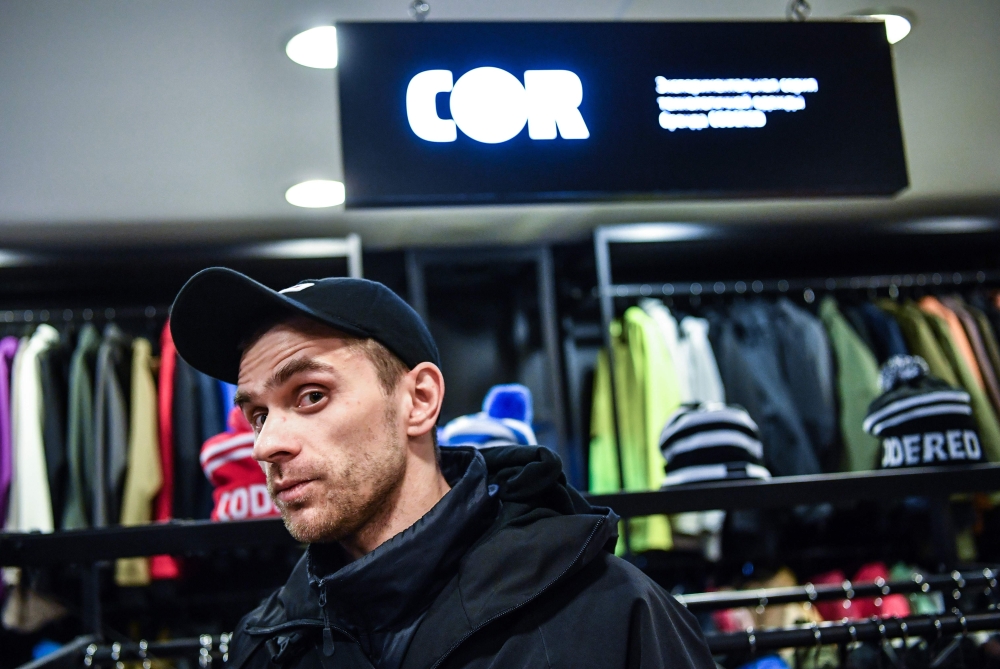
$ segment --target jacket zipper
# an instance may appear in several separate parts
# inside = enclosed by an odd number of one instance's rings
[[[320,621],[300,620],[296,620],[269,627],[247,627],[245,631],[252,636],[269,636],[274,634],[274,633],[302,627],[319,627],[323,625]]]
[[[252,636],[258,636],[262,637],[254,646],[255,648],[265,641],[264,637],[272,636],[278,632],[301,627],[318,627],[322,624],[323,630],[322,634],[323,640],[323,654],[328,657],[333,655],[335,649],[332,633],[334,629],[355,643],[359,643],[358,639],[346,630],[331,624],[326,606],[327,599],[325,582],[319,590],[319,601],[323,614],[324,622],[304,620],[292,621],[265,628],[257,627],[252,630],[248,627],[245,631]],[[234,668],[240,669],[242,664]]]
[[[329,657],[333,655],[335,650],[330,621],[327,609],[327,585],[325,581],[321,583],[319,595],[319,604],[323,614],[324,626],[322,634],[323,640],[323,644],[322,651],[325,656]]]
[[[480,630],[498,619],[511,613],[527,605],[547,591],[553,585],[561,580],[575,565],[581,558],[596,533],[605,521],[604,517],[596,524],[575,558],[562,573],[526,600],[495,615],[474,628],[451,647],[432,665],[431,669],[436,669],[456,650],[469,638]]]

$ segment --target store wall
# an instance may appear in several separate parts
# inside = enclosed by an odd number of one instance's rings
[[[339,20],[409,20],[404,0],[361,3],[251,0],[237,3],[190,0],[146,3],[2,0],[0,6],[0,229],[5,244],[101,242],[133,243],[135,225],[149,241],[295,236],[360,232],[368,246],[392,246],[508,242],[581,237],[597,223],[643,220],[780,220],[1000,211],[1000,128],[996,122],[1000,98],[1000,9],[993,0],[950,2],[911,0],[902,5],[918,17],[912,34],[894,47],[901,111],[912,186],[898,198],[777,202],[682,202],[635,205],[591,205],[346,213],[340,210],[303,211],[285,203],[283,192],[305,178],[341,178],[335,72],[300,67],[283,55],[283,44],[300,29]],[[640,0],[483,3],[433,0],[429,20],[557,20],[784,19],[784,0],[692,2]],[[815,0],[813,18],[842,17],[867,5],[849,0]]]

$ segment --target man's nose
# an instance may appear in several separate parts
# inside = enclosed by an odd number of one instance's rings
[[[296,456],[300,450],[297,445],[297,441],[289,428],[288,423],[281,415],[270,414],[265,421],[254,442],[253,458],[261,462],[267,462],[279,464],[286,462]]]

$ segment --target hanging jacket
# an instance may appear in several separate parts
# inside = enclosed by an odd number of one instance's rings
[[[962,361],[980,390],[985,390],[985,385],[976,358],[969,340],[957,315],[934,296],[925,296],[918,303],[919,308],[927,314],[941,319],[946,326],[939,331],[939,339],[946,339],[955,355],[955,359]]]
[[[685,404],[694,401],[708,401],[699,399],[694,396],[694,390],[691,386],[691,371],[688,366],[688,357],[682,349],[679,324],[668,308],[659,299],[645,298],[639,301],[638,305],[653,321],[656,325],[656,330],[662,335],[664,344],[672,362],[681,403]]]
[[[608,509],[592,507],[566,484],[557,458],[545,448],[501,447],[484,450],[443,447],[442,469],[453,488],[423,519],[359,560],[345,564],[333,546],[311,546],[284,586],[237,625],[228,663],[235,669],[297,669],[301,667],[404,669],[514,667],[657,667],[711,669],[715,667],[695,618],[635,567],[609,554],[615,544],[617,516]]]
[[[966,307],[978,327],[984,343],[990,363],[999,382],[1000,380],[1000,345],[997,340],[995,331],[987,316],[982,310],[975,306],[971,305],[966,305]]]
[[[39,355],[59,340],[58,330],[47,324],[40,324],[28,341],[23,341],[15,356],[12,380],[12,431],[14,472],[5,527],[10,531],[28,532],[34,530],[52,533],[54,525],[44,451],[43,434],[44,407],[40,374]]]
[[[10,399],[12,364],[20,341],[15,337],[11,336],[0,339],[0,529],[3,529],[6,520],[9,491],[13,473],[13,449],[11,427]]]
[[[176,518],[208,519],[212,511],[211,486],[200,469],[199,456],[202,444],[201,395],[198,380],[198,372],[178,355],[176,362],[173,390],[172,418],[173,422],[174,471],[173,513]]]
[[[777,343],[782,372],[813,449],[824,470],[833,471],[838,466],[836,447],[839,431],[837,425],[838,417],[832,352],[827,333],[821,321],[786,298],[780,298],[771,311],[772,327]]]
[[[709,324],[706,319],[687,316],[680,323],[681,338],[678,344],[682,357],[686,358],[689,377],[688,382],[692,401],[704,403],[711,402],[726,403],[725,391],[713,349],[708,336]]]
[[[895,355],[910,355],[905,340],[897,322],[890,316],[873,303],[867,302],[861,304],[859,308],[870,333],[875,347],[873,350],[880,365]]]
[[[160,365],[158,375],[157,413],[159,454],[161,474],[161,488],[155,499],[153,516],[156,521],[170,520],[173,516],[174,466],[173,425],[172,421],[173,407],[173,386],[177,355],[173,342],[168,321],[161,330],[160,345]],[[157,555],[150,558],[150,575],[153,580],[176,579],[181,575],[177,559],[169,555]]]
[[[54,522],[55,527],[61,527],[66,500],[67,480],[66,420],[66,395],[71,349],[64,335],[60,335],[60,339],[40,354],[38,358],[44,408],[43,415],[43,436],[46,465]]]
[[[975,361],[984,383],[984,387],[995,413],[1000,412],[1000,384],[988,352],[984,335],[980,331],[978,324],[966,305],[958,297],[943,297],[942,303],[953,312],[961,323],[975,357]]]
[[[99,527],[118,522],[127,461],[128,445],[128,406],[123,386],[127,386],[130,343],[127,335],[116,325],[112,323],[105,327],[103,338],[98,350],[95,375],[94,424],[96,487],[99,491],[94,508],[94,525]]]
[[[120,525],[136,525],[149,523],[152,519],[153,501],[162,484],[162,476],[159,459],[156,390],[151,367],[151,343],[143,338],[136,338],[132,345],[130,413],[128,443],[128,467],[125,479],[120,519]],[[119,586],[135,586],[148,585],[150,581],[149,559],[144,557],[118,559],[114,578]]]
[[[81,329],[70,365],[66,446],[67,444],[68,484],[65,509],[62,520],[62,529],[81,529],[90,527],[93,519],[94,488],[96,477],[96,454],[94,424],[94,396],[93,373],[100,341],[100,337],[95,327],[88,323]]]
[[[974,416],[984,452],[990,462],[1000,462],[1000,422],[981,384],[981,377],[977,378],[967,364],[961,347],[953,338],[953,329],[945,319],[933,313],[925,313],[924,317],[936,336],[940,347],[947,358],[958,379],[958,383],[952,384],[963,388],[969,393]]]
[[[874,355],[841,314],[834,299],[829,297],[823,300],[820,306],[819,313],[830,337],[838,368],[837,382],[840,401],[840,420],[843,443],[842,466],[845,471],[861,471],[875,469],[879,460],[879,441],[864,431],[863,425],[870,404],[881,394],[878,365]]]
[[[961,385],[957,375],[939,342],[924,313],[912,302],[900,304],[887,299],[877,301],[878,306],[895,318],[901,329],[911,354],[919,356],[927,362],[932,375],[953,386]]]
[[[638,307],[631,307],[612,327],[612,339],[614,351],[618,418],[624,489],[630,491],[658,490],[665,474],[665,462],[659,448],[659,435],[670,416],[680,405],[680,395],[670,355],[655,322]],[[617,492],[619,488],[619,465],[612,418],[611,385],[606,353],[601,351],[595,371],[590,450],[590,488],[592,492]],[[668,550],[673,546],[667,516],[650,516],[629,520],[631,548],[635,553],[653,549]],[[620,554],[624,552],[624,538],[618,548]]]
[[[820,465],[783,374],[776,337],[768,313],[770,306],[762,302],[733,304],[728,314],[712,311],[708,314],[711,325],[710,334],[729,402],[743,406],[759,427],[764,447],[764,464],[774,476],[816,474],[820,472]]]

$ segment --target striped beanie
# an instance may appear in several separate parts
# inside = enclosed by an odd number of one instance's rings
[[[979,462],[985,459],[973,417],[969,394],[929,375],[928,364],[921,357],[900,355],[889,359],[880,372],[880,382],[883,394],[872,402],[863,425],[866,432],[879,439],[882,445],[881,468],[894,468]]]
[[[258,462],[253,459],[254,432],[239,408],[232,408],[228,418],[228,430],[207,440],[201,448],[200,461],[203,471],[215,488],[213,492],[214,507],[211,516],[212,520],[237,520],[278,515],[278,511],[271,499],[267,490],[265,475]]]
[[[758,427],[746,411],[739,406],[716,403],[686,404],[672,415],[660,435],[660,448],[666,461],[666,476],[663,483],[664,487],[702,481],[730,479],[770,479],[770,472],[760,463],[763,459],[763,448]]]
[[[505,384],[492,387],[484,400],[481,412],[459,417],[449,422],[438,432],[439,444],[447,446],[474,445],[480,448],[502,445],[536,445],[537,441],[531,425],[533,414],[533,406],[531,392],[527,387],[519,384]]]

